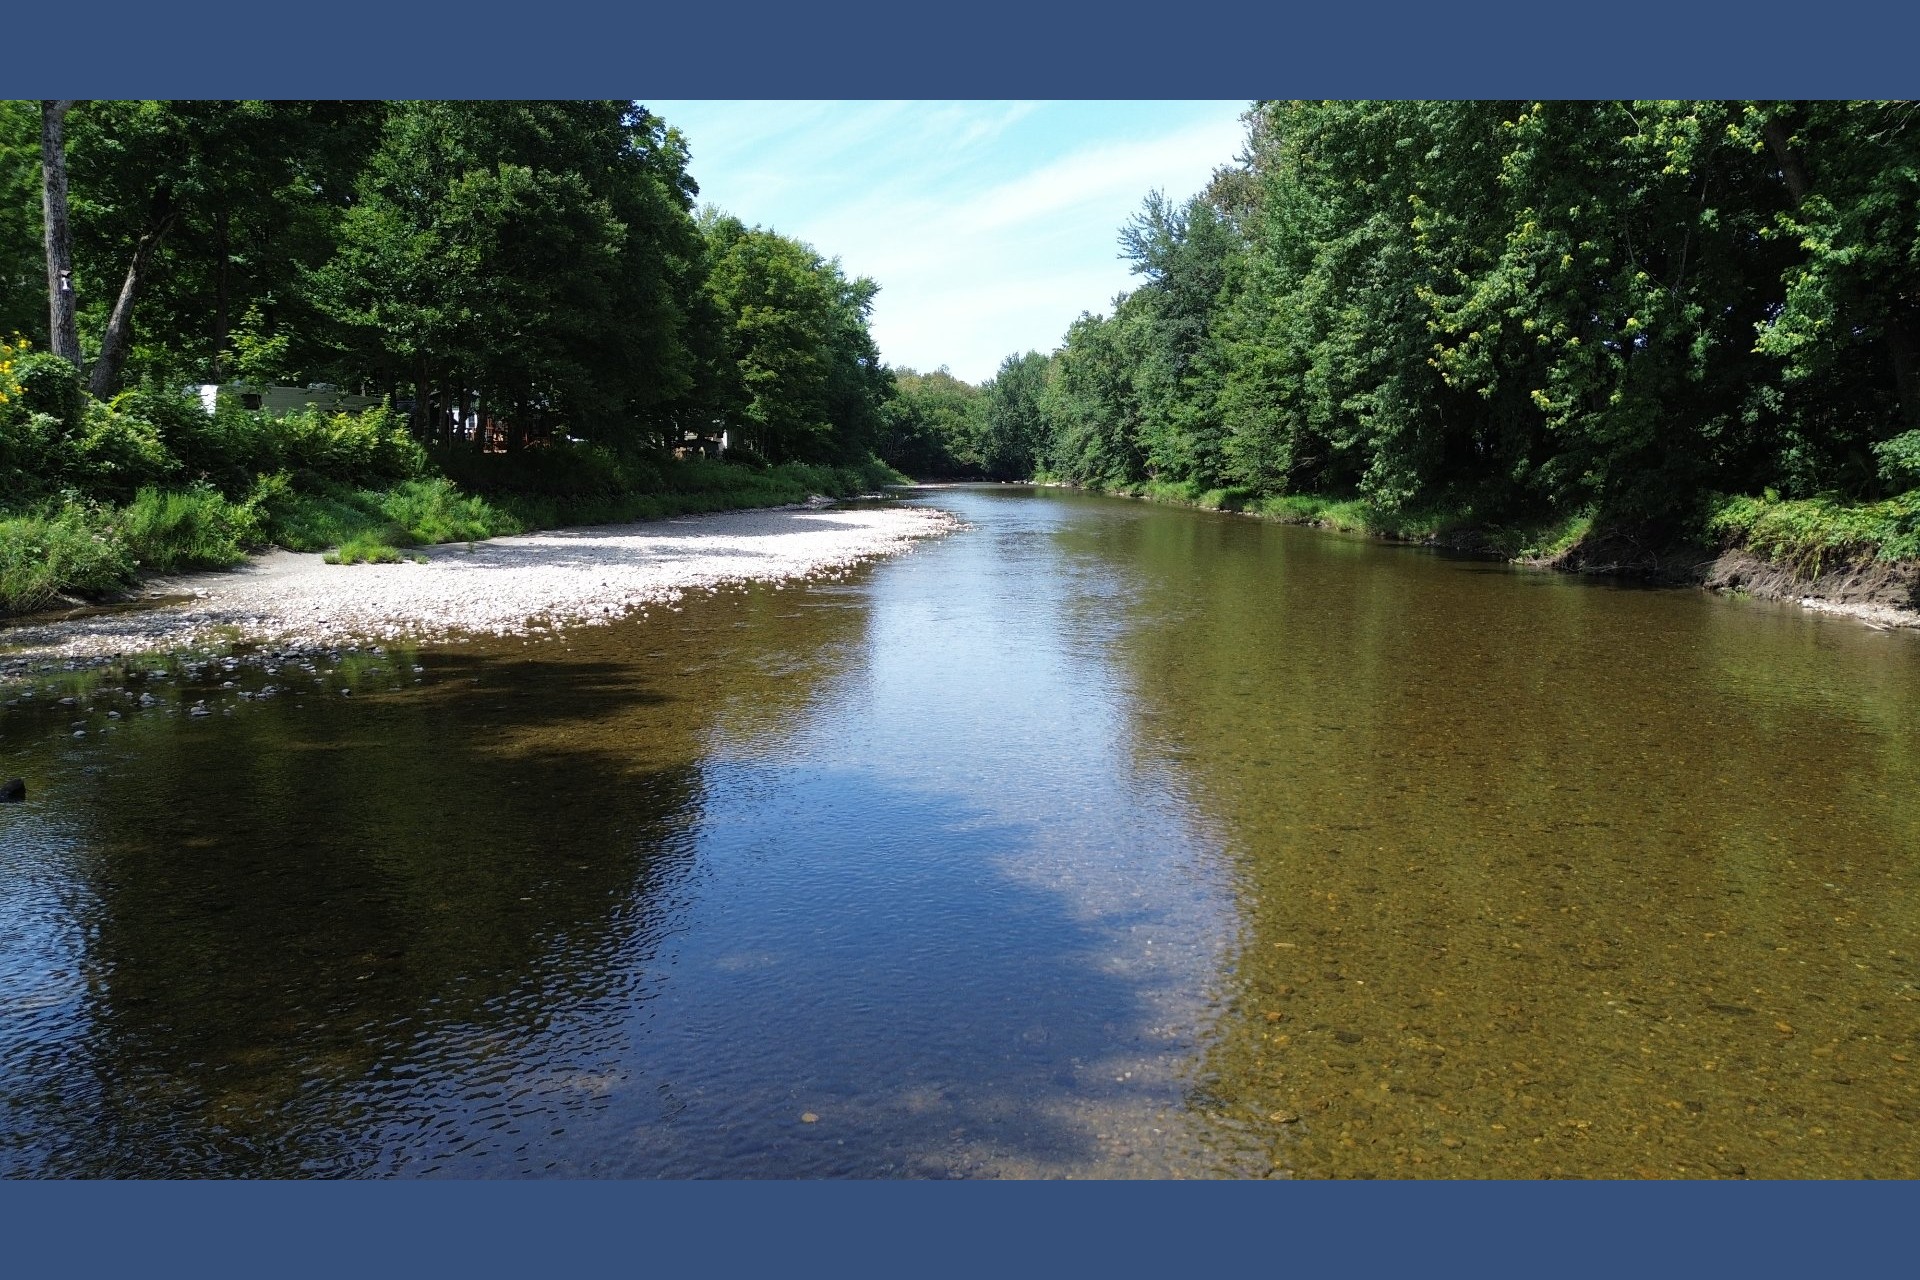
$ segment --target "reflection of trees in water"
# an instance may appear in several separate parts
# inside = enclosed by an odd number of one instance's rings
[[[1789,724],[1770,700],[1739,695],[1792,648],[1779,632],[1703,599],[1541,579],[1242,521],[1170,516],[1127,523],[1114,554],[1143,570],[1139,621],[1124,647],[1139,707],[1134,746],[1143,763],[1169,770],[1227,832],[1247,928],[1216,1039],[1204,1065],[1208,1106],[1228,1108],[1281,1166],[1315,1174],[1600,1175],[1906,1175],[1917,1169],[1901,1138],[1920,1098],[1890,1049],[1920,1033],[1920,1018],[1884,948],[1911,947],[1913,807],[1888,780],[1912,779],[1915,759],[1871,718],[1800,704]],[[1819,665],[1822,680],[1886,692],[1885,656],[1854,652]],[[1744,676],[1730,681],[1726,645],[1742,646]]]
[[[727,689],[771,716],[804,700],[816,672],[769,682],[744,669],[707,673],[711,637],[739,604],[704,600],[672,621],[585,632],[562,644],[465,646],[431,657],[427,683],[417,687],[367,673],[354,700],[325,693],[240,705],[234,719],[131,718],[118,762],[93,779],[84,814],[92,1031],[78,1060],[43,1063],[41,1078],[8,1082],[15,1142],[40,1174],[368,1172],[428,1160],[487,1115],[484,1084],[552,1050],[534,1038],[569,1011],[624,1000],[682,901],[702,799],[701,744]],[[566,1051],[592,1063],[617,1050],[618,1021],[570,1026]],[[817,612],[798,631],[830,630],[845,620]],[[811,648],[835,638],[789,630],[785,642]],[[585,1080],[593,1071],[560,1062],[556,1074]]]

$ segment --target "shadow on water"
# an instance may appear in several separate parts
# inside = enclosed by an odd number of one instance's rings
[[[668,697],[625,667],[453,654],[435,660],[429,682],[416,688],[386,672],[363,673],[352,701],[327,680],[226,716],[134,714],[76,770],[49,769],[33,806],[60,817],[39,853],[60,864],[61,893],[83,934],[83,990],[60,1037],[6,1046],[10,1171],[93,1176],[371,1171],[391,1167],[406,1154],[394,1131],[427,1122],[428,1072],[462,1074],[535,1035],[549,1015],[543,993],[591,1000],[601,979],[593,948],[613,928],[637,929],[639,944],[686,874],[702,792],[698,767],[670,742],[650,758],[576,732],[584,721],[660,708]],[[460,1026],[485,1029],[457,1044],[447,1036]]]

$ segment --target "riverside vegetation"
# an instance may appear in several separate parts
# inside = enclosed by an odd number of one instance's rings
[[[634,103],[0,102],[0,285],[0,354],[0,613],[36,610],[64,596],[114,593],[145,572],[230,565],[265,544],[334,552],[339,561],[397,559],[402,547],[576,523],[639,519],[849,495],[901,477],[873,457],[891,386],[866,326],[875,287],[795,240],[708,209],[696,214],[685,139]],[[254,411],[223,395],[210,413],[187,388],[193,384],[333,386],[366,393],[376,405],[351,413]],[[725,430],[732,446],[719,462],[705,455]]]
[[[393,558],[406,543],[856,491],[891,476],[1034,479],[1562,564],[1662,571],[1739,548],[1803,577],[1838,567],[1920,559],[1920,107],[1904,102],[1254,103],[1243,152],[1184,204],[1153,192],[1119,237],[1140,285],[1071,325],[1054,352],[1011,355],[985,384],[881,365],[866,325],[876,287],[795,240],[695,205],[686,139],[630,103],[0,102],[0,333],[50,332],[52,354],[9,342],[0,359],[0,610],[124,586],[136,569],[229,563],[251,545],[340,546],[339,559]],[[373,392],[391,406],[353,416],[193,411],[178,389],[193,381],[288,382],[298,378]],[[43,153],[72,170],[69,244],[43,226]],[[59,259],[76,282],[70,335],[49,323],[39,280]],[[733,465],[675,461],[673,451],[724,426]]]
[[[1141,281],[1104,315],[1082,315],[1051,354],[1010,355],[983,387],[938,373],[903,376],[883,457],[920,474],[1051,480],[1112,492],[1554,561],[1610,539],[1649,549],[1636,567],[1653,567],[1664,549],[1746,550],[1809,574],[1841,564],[1920,558],[1920,107],[1907,102],[1258,102],[1246,113],[1246,149],[1185,204],[1152,193],[1119,238]]]

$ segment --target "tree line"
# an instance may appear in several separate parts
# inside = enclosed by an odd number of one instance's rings
[[[1103,315],[1083,314],[1051,354],[1011,357],[982,389],[930,375],[903,384],[886,456],[954,473],[1031,477],[1247,506],[1292,493],[1352,497],[1383,513],[1442,509],[1483,522],[1582,511],[1641,526],[1690,522],[1715,495],[1743,494],[1853,502],[1884,500],[1920,485],[1920,104],[1876,102],[1259,102],[1246,113],[1246,149],[1185,203],[1152,193],[1119,236],[1139,283]]]
[[[796,240],[712,211],[698,214],[685,137],[634,102],[10,102],[0,103],[0,336],[16,332],[81,368],[90,396],[103,402],[132,387],[195,382],[325,383],[405,404],[423,445],[465,444],[480,413],[499,423],[508,452],[539,436],[660,450],[727,428],[734,443],[773,462],[852,463],[870,457],[890,384],[866,327],[875,288]]]
[[[686,138],[634,102],[0,101],[0,614],[123,590],[143,573],[232,564],[263,545],[326,551],[341,562],[402,559],[412,545],[858,493],[897,477],[873,457],[894,387],[867,328],[876,286],[795,239],[697,204]],[[194,385],[223,387],[209,407]]]
[[[874,454],[913,475],[1036,478],[1257,509],[1301,494],[1352,500],[1378,516],[1492,523],[1588,516],[1635,525],[1702,525],[1722,495],[1887,507],[1869,523],[1824,514],[1834,538],[1919,540],[1920,105],[1876,102],[1259,102],[1247,110],[1245,149],[1185,202],[1152,193],[1119,235],[1138,282],[1103,314],[1082,314],[1051,353],[1011,355],[985,384],[882,365],[867,326],[876,286],[794,239],[697,205],[686,138],[633,102],[0,102],[0,335],[23,335],[0,352],[0,509],[72,492],[123,502],[143,484],[209,483],[240,502],[250,468],[287,463],[295,491],[369,481],[323,465],[333,455],[397,457],[385,416],[354,430],[229,420],[210,431],[177,403],[188,382],[327,384],[386,401],[437,468],[471,489],[598,494],[659,484],[666,452],[724,429],[742,462],[856,466]]]

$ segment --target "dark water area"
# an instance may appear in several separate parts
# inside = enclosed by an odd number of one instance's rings
[[[643,619],[546,638],[311,655],[150,660],[0,689],[0,773],[28,778],[28,802],[0,807],[0,1172],[10,1176],[1230,1177],[1917,1177],[1920,1106],[1920,638],[1752,601],[1604,586],[1238,518],[990,486],[928,493],[971,527],[835,583],[725,591]]]

